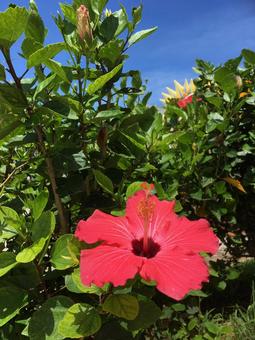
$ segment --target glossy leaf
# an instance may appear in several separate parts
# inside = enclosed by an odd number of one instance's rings
[[[56,222],[55,217],[53,213],[49,211],[48,211],[41,213],[39,218],[35,221],[32,227],[32,239],[33,241],[37,241],[41,239],[41,238],[48,239],[54,231]],[[42,207],[43,206],[39,207],[41,209]]]
[[[35,242],[30,246],[26,248],[25,248],[16,255],[16,261],[20,263],[27,263],[31,262],[40,254],[44,247],[46,240],[43,238],[41,238],[41,239]]]
[[[129,46],[130,46],[147,37],[157,30],[157,27],[154,27],[152,28],[140,31],[135,33],[130,37],[129,42],[128,40]]]
[[[244,57],[246,62],[252,65],[255,65],[255,52],[249,49],[243,49],[242,52],[243,57]]]
[[[89,84],[88,88],[87,89],[88,94],[91,95],[95,93],[95,92],[99,90],[110,80],[120,71],[123,65],[124,64],[117,65],[114,69],[107,73],[97,78],[93,83]]]
[[[136,298],[137,297],[135,297],[131,295],[118,294],[114,295],[111,295],[107,297],[102,306],[103,310],[121,318],[123,318],[129,320],[133,320],[138,316],[139,310],[139,304]]]
[[[49,196],[49,192],[47,191],[41,191],[40,193],[34,200],[31,204],[32,208],[32,213],[35,221],[36,220],[41,216],[41,215],[45,208],[48,201]]]
[[[29,13],[29,14],[26,27],[25,32],[26,37],[34,40],[42,44],[43,44],[45,36],[45,29],[44,24],[40,16],[37,11],[33,10]]]
[[[18,6],[14,7],[9,7],[5,12],[1,12],[0,15],[0,46],[3,46],[9,48],[21,35],[24,31],[26,27],[27,22],[28,14],[27,10],[23,7],[19,7]]]
[[[1,253],[0,254],[0,277],[4,275],[9,271],[16,266],[17,262],[16,261],[15,254],[14,254],[10,252],[3,252]]]
[[[12,209],[8,207],[1,206],[0,209],[0,240],[3,239],[8,239],[16,235],[19,231],[21,227],[21,220],[18,214]]]
[[[144,182],[138,181],[131,183],[127,188],[126,193],[126,197],[127,199],[135,194],[137,191],[142,190],[142,183]]]
[[[144,300],[146,301],[139,301],[139,312],[135,319],[131,320],[133,321],[128,321],[128,329],[134,331],[134,330],[145,329],[149,327],[153,324],[159,319],[161,315],[161,311],[160,309],[153,301],[149,300]]]
[[[56,296],[51,298],[50,298],[43,304],[39,310],[34,312],[29,322],[28,329],[28,333],[29,339],[34,340],[39,340],[43,339],[48,340],[61,340],[65,338],[64,336],[59,333],[58,328],[60,322],[63,318],[68,309],[73,305],[73,301],[69,298],[64,296]]]
[[[113,184],[110,178],[101,172],[102,171],[97,170],[93,170],[93,172],[95,176],[97,183],[107,192],[111,194],[113,194],[114,193]]]
[[[60,334],[66,338],[79,338],[89,336],[94,334],[100,329],[101,325],[101,319],[95,308],[85,303],[77,303],[70,307],[59,324],[58,331]]]
[[[1,287],[0,290],[0,328],[4,325],[10,320],[17,315],[22,308],[27,305],[28,301],[27,299],[28,297],[26,291],[17,288],[13,286],[8,286],[10,287]]]
[[[53,43],[55,44],[50,44],[38,50],[29,56],[27,64],[28,68],[41,64],[46,62],[53,57],[63,50],[65,49],[66,45],[65,43]]]
[[[51,254],[51,261],[54,267],[59,270],[64,270],[71,267],[78,265],[79,261],[77,257],[79,254],[78,240],[75,238],[73,234],[66,234],[64,235],[63,235],[59,238],[57,240],[54,244]]]
[[[81,282],[80,273],[80,269],[79,268],[75,269],[71,275],[67,275],[65,278],[65,284],[67,289],[72,292],[77,293],[84,293],[101,295],[101,294],[106,292],[109,286],[109,284],[105,284],[105,286],[101,288],[93,284],[90,286],[86,286]]]

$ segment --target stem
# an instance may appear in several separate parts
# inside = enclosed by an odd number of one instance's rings
[[[56,207],[58,211],[60,223],[60,233],[68,233],[68,226],[67,221],[64,214],[64,208],[60,196],[59,196],[57,188],[55,172],[52,161],[50,157],[48,157],[44,142],[42,129],[38,125],[35,129],[39,143],[39,147],[41,152],[45,158],[46,165],[47,167],[47,171],[50,181],[54,197]],[[12,62],[10,55],[10,49],[1,48],[2,53],[9,68],[9,71],[17,87],[21,92],[25,99],[27,103],[27,111],[30,117],[33,113],[31,106],[30,108],[25,94],[24,93],[20,79],[17,75]]]
[[[48,296],[47,287],[43,277],[43,274],[40,266],[36,260],[35,259],[34,263],[40,279],[40,284],[44,291],[44,294],[46,298],[50,297]]]
[[[26,165],[28,164],[28,161],[24,163],[15,168],[6,178],[0,185],[0,189],[5,186],[5,185],[17,171],[21,169]]]
[[[83,95],[85,95],[87,83],[89,71],[89,59],[86,55],[86,63],[85,74],[83,88]]]
[[[39,147],[41,152],[45,158],[47,169],[47,173],[48,173],[52,189],[57,210],[58,210],[60,225],[60,233],[63,234],[68,232],[68,226],[64,211],[63,205],[60,197],[58,193],[58,189],[57,187],[55,171],[52,160],[47,154],[47,153],[44,142],[42,129],[38,126],[37,125],[36,130],[36,131],[39,143]]]
[[[13,66],[10,56],[10,50],[3,47],[1,50],[3,54],[7,64],[9,68],[8,72],[10,73],[15,83],[17,88],[21,90],[22,90],[22,87],[20,79],[17,75]]]

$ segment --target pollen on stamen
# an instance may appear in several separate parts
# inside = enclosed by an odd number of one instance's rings
[[[150,197],[146,197],[146,198],[141,200],[139,203],[137,208],[138,214],[144,221],[144,222],[149,223],[153,215],[155,207],[155,203],[151,200],[150,201]]]

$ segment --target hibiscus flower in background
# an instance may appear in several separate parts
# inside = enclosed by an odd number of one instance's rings
[[[80,259],[81,279],[84,285],[94,284],[101,287],[106,283],[112,283],[114,287],[125,285],[126,280],[134,278],[137,273],[146,281],[156,281],[158,290],[172,298],[178,300],[182,299],[190,290],[200,289],[202,282],[208,282],[208,267],[199,252],[208,252],[214,255],[218,249],[218,240],[206,220],[202,219],[191,221],[185,217],[179,217],[174,211],[174,201],[159,200],[152,192],[152,185],[143,184],[143,189],[137,192],[127,200],[125,216],[116,217],[97,210],[86,221],[82,220],[78,223],[75,235],[81,241],[92,244],[98,242],[102,242],[94,248],[82,250]]]
[[[193,95],[196,89],[196,87],[192,79],[191,79],[189,83],[186,78],[183,87],[178,81],[174,80],[175,88],[175,90],[172,89],[168,87],[167,88],[168,93],[162,93],[163,97],[164,97],[161,101],[166,104],[170,103],[173,100],[177,100],[177,104],[180,108],[184,108],[189,104],[187,103],[192,103],[193,97]]]

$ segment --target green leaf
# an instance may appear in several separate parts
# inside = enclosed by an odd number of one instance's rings
[[[227,191],[226,184],[224,181],[219,181],[214,184],[215,186],[216,193],[219,195],[221,195],[225,193]]]
[[[45,36],[45,29],[44,24],[40,16],[37,11],[33,10],[29,13],[29,14],[25,31],[25,35],[27,39],[28,38],[40,43],[43,44]]]
[[[116,62],[120,57],[122,50],[123,46],[123,42],[120,40],[111,40],[106,44],[101,47],[99,53],[99,58],[107,61],[109,65],[113,65],[114,66]]]
[[[30,246],[26,248],[25,248],[16,255],[16,261],[20,263],[25,263],[32,262],[40,253],[43,249],[46,241],[46,239],[42,238],[41,239],[35,242]]]
[[[214,77],[215,81],[219,83],[220,84],[222,89],[226,92],[230,92],[234,89],[236,88],[236,80],[235,75],[232,71],[225,67],[220,67],[215,73]]]
[[[6,79],[5,68],[4,66],[0,64],[0,80],[5,80]]]
[[[99,170],[95,170],[94,168],[93,172],[95,176],[97,183],[107,192],[111,194],[113,194],[114,193],[113,184],[110,178],[104,174]]]
[[[136,298],[136,297],[130,295],[122,294],[118,294],[114,295],[111,295],[107,297],[102,306],[103,310],[121,318],[122,318],[129,320],[133,320],[137,317],[139,310],[139,304]]]
[[[131,36],[128,42],[129,46],[130,46],[147,37],[153,33],[153,32],[157,30],[157,27],[153,27],[153,28],[148,29],[137,32]]]
[[[41,280],[39,276],[38,269],[33,262],[29,262],[31,263],[20,263],[15,267],[11,270],[13,271],[8,276],[8,282],[7,286],[11,285],[12,284],[18,287],[27,291],[31,289],[32,287],[33,289],[39,286],[41,282]]]
[[[192,290],[186,295],[189,296],[193,296],[202,297],[206,297],[209,295],[200,290]]]
[[[18,127],[22,125],[22,122],[19,120],[15,119],[12,115],[8,115],[8,119],[7,121],[5,116],[5,119],[2,119],[2,117],[0,117],[0,140],[5,138],[6,137],[11,133]]]
[[[142,15],[143,6],[141,5],[140,5],[137,7],[132,9],[132,11],[133,23],[134,27],[141,21]]]
[[[76,268],[71,275],[69,275],[65,276],[65,284],[67,289],[72,292],[77,293],[82,293],[95,294],[100,295],[108,290],[109,286],[109,284],[105,284],[104,287],[97,287],[97,286],[93,284],[89,286],[84,285],[81,281],[80,274],[80,269]]]
[[[207,330],[213,334],[217,334],[218,333],[220,329],[218,325],[215,323],[211,321],[206,321],[205,320],[204,325],[207,329]]]
[[[21,228],[21,224],[22,224],[21,220],[18,214],[12,209],[8,207],[1,206],[0,209],[0,242],[2,240],[11,238],[17,234]]]
[[[26,99],[21,91],[15,87],[8,84],[0,84],[0,98],[1,102],[6,104],[11,110],[11,112],[15,112],[20,113],[20,111],[27,107],[27,103]]]
[[[27,300],[28,297],[26,291],[17,288],[13,286],[8,286],[10,287],[6,287],[0,288],[0,327],[1,327],[18,314],[21,308],[22,309],[28,303]]]
[[[64,69],[60,63],[54,60],[50,59],[44,62],[44,63],[51,71],[55,73],[64,81],[68,83],[70,83],[70,82],[66,74]]]
[[[57,297],[50,298],[44,303],[40,309],[33,313],[28,326],[28,333],[29,339],[34,340],[61,340],[65,338],[58,331],[58,327],[60,322],[63,318],[68,309],[73,305],[73,301],[69,298],[64,296],[55,296]]]
[[[106,42],[110,41],[114,37],[118,27],[118,17],[117,19],[114,15],[110,15],[105,18],[100,27],[100,32],[101,34],[104,38]]]
[[[242,52],[243,57],[244,57],[246,62],[252,65],[255,65],[255,52],[249,49],[243,49]]]
[[[179,117],[184,118],[182,119],[186,120],[188,119],[188,115],[187,115],[186,111],[182,110],[182,109],[170,104],[167,104],[166,109],[166,111],[170,114],[174,113]],[[175,133],[178,132],[177,130]]]
[[[69,308],[64,317],[59,323],[58,332],[66,338],[79,338],[89,336],[95,333],[100,329],[101,325],[101,320],[100,316],[94,307],[90,306],[89,304],[83,303],[77,303]]]
[[[214,96],[214,94],[212,93],[205,93],[205,97],[208,102],[212,104],[217,108],[220,108],[222,105],[223,101],[222,97]]]
[[[146,146],[143,144],[142,144],[132,137],[131,136],[124,133],[120,131],[121,135],[122,135],[127,139],[136,147],[141,150],[145,152],[146,150]]]
[[[53,57],[66,48],[66,44],[61,42],[62,43],[58,43],[50,44],[46,46],[41,48],[29,56],[27,64],[27,67],[30,68],[32,67],[46,62]]]
[[[48,191],[41,191],[41,192],[34,200],[31,204],[32,212],[32,214],[34,218],[34,220],[36,220],[40,217],[42,213],[45,208],[48,201],[49,193]]]
[[[217,288],[221,290],[225,290],[225,289],[227,285],[225,281],[221,281],[217,284]]]
[[[91,5],[92,9],[94,12],[96,14],[100,16],[102,13],[104,8],[108,2],[108,0],[93,0],[92,2],[91,0]]]
[[[4,253],[0,253],[0,277],[4,275],[14,267],[16,266],[17,262],[14,254],[10,252],[2,252]]]
[[[46,240],[50,237],[53,232],[55,228],[56,221],[53,212],[47,211],[40,214],[40,217],[36,220],[32,226],[32,239],[33,241],[37,241],[43,238]],[[42,208],[42,206],[38,208]],[[46,201],[42,202],[45,203],[45,202]]]
[[[174,305],[173,303],[171,307],[175,310],[173,311],[179,312],[184,311],[186,310],[186,306],[183,304],[179,303],[175,303]]]
[[[7,48],[10,48],[13,43],[19,38],[24,31],[26,27],[28,14],[27,10],[23,7],[19,7],[17,6],[15,7],[9,7],[5,12],[1,12],[0,15],[0,46],[3,46]]]
[[[100,89],[110,80],[120,71],[123,66],[123,64],[117,65],[114,69],[107,73],[97,78],[93,83],[89,84],[88,88],[87,89],[88,94],[91,95],[93,94]]]
[[[23,40],[21,48],[24,56],[27,58],[38,50],[43,47],[42,44],[30,38],[27,38]]]
[[[73,6],[62,3],[59,3],[61,9],[63,13],[65,18],[69,21],[75,26],[77,25],[77,20],[76,13],[73,7]]]
[[[126,199],[127,199],[135,194],[137,191],[142,190],[141,184],[144,182],[141,181],[137,181],[132,183],[127,187],[126,194]]]
[[[39,94],[45,89],[50,90],[52,83],[54,87],[55,85],[55,81],[57,78],[57,74],[52,74],[52,75],[48,77],[40,83],[39,84],[36,88],[36,90],[34,94],[33,99],[35,100],[38,95]]]
[[[46,242],[53,232],[55,228],[55,217],[53,213],[49,211],[42,213],[40,217],[36,220],[32,226],[32,239],[34,243],[30,246],[24,249],[18,253],[16,257],[16,261],[22,263],[27,263],[32,261],[40,254],[43,249]]]
[[[187,326],[188,331],[192,331],[198,324],[198,320],[196,318],[192,318],[189,322]]]
[[[101,111],[97,114],[95,118],[109,119],[122,116],[123,114],[124,113],[120,110],[116,109],[117,110],[109,110]]]
[[[125,9],[124,6],[120,6],[123,7],[119,10],[113,13],[113,17],[114,15],[117,19],[118,17],[118,25],[117,29],[115,33],[115,37],[116,37],[124,31],[128,25],[128,17]]]
[[[68,268],[73,267],[79,264],[79,260],[77,258],[80,252],[78,240],[75,238],[73,234],[66,234],[58,238],[54,245],[52,249],[51,256],[51,261],[54,267],[59,270],[64,270]]]
[[[128,321],[128,329],[132,331],[138,330],[141,329],[145,329],[149,327],[155,323],[160,317],[161,315],[161,310],[153,301],[149,300],[144,300],[146,301],[139,301],[139,312],[135,319],[131,321]]]
[[[230,268],[229,272],[226,277],[227,280],[233,280],[237,279],[240,275],[240,272],[234,269]]]

